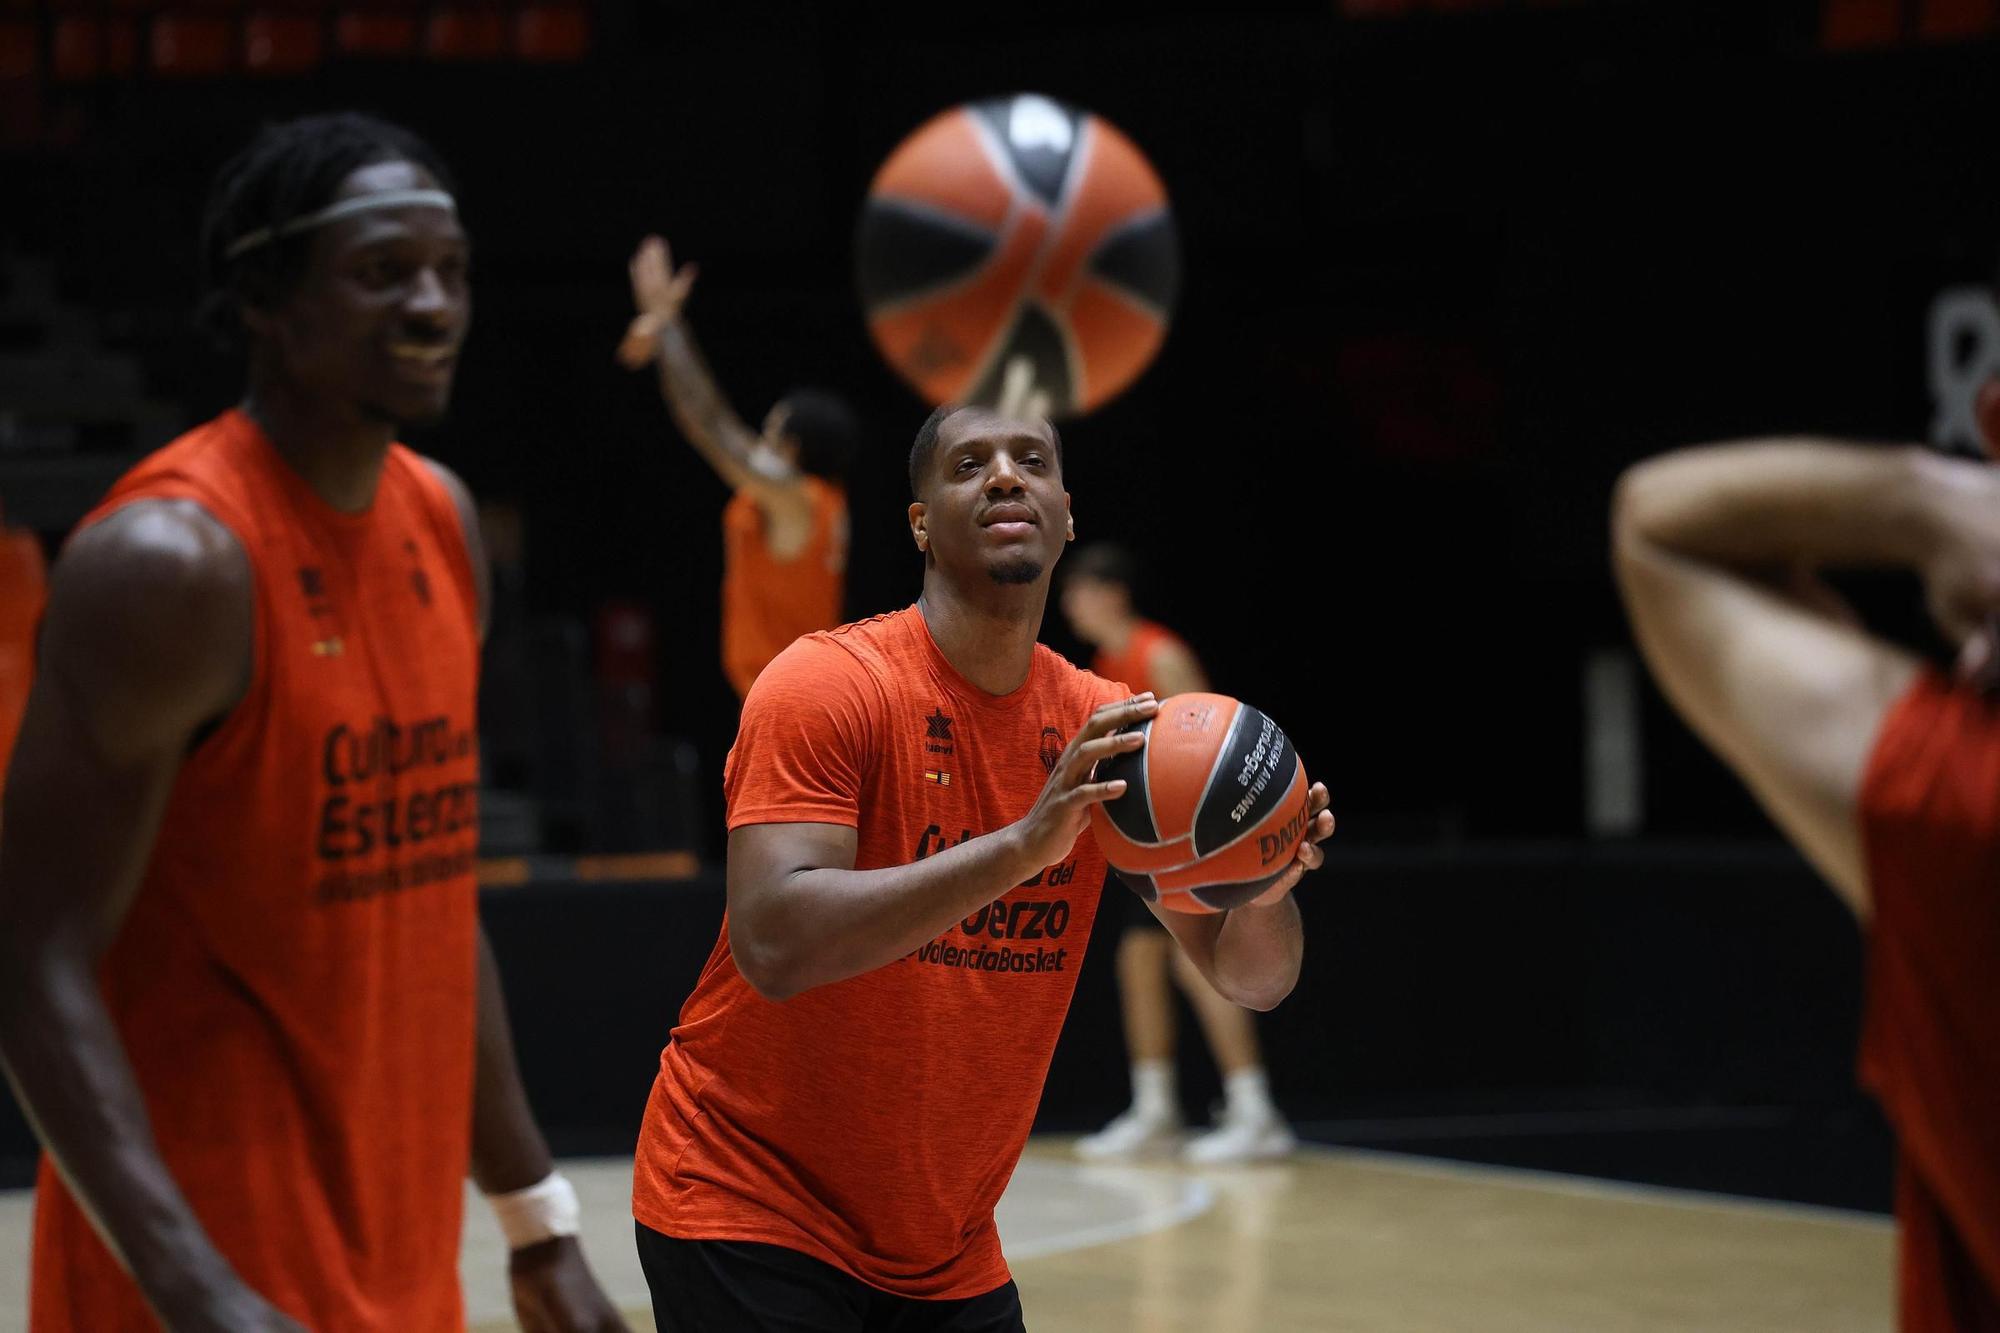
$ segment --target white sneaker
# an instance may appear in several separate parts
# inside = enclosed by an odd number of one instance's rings
[[[1109,1160],[1144,1156],[1173,1154],[1180,1146],[1184,1126],[1176,1113],[1146,1111],[1134,1107],[1119,1115],[1103,1129],[1078,1140],[1074,1150],[1085,1160]]]
[[[1196,1165],[1212,1165],[1278,1158],[1290,1154],[1297,1145],[1296,1138],[1284,1121],[1274,1113],[1248,1117],[1223,1118],[1214,1129],[1197,1136],[1187,1144],[1183,1154],[1186,1161]]]

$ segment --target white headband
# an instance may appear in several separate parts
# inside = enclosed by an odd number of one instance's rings
[[[251,250],[280,238],[364,212],[387,208],[418,206],[438,207],[455,212],[455,200],[448,192],[434,189],[396,189],[357,196],[334,203],[315,212],[294,218],[279,226],[259,228],[246,234],[230,244],[224,252],[224,261],[230,261]]]

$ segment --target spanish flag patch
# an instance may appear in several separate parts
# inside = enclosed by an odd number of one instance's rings
[[[949,786],[951,782],[951,775],[948,771],[936,770],[926,770],[923,775],[926,781],[942,786]]]

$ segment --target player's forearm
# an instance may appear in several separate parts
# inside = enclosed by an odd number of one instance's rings
[[[531,1111],[519,1073],[498,967],[482,928],[479,935],[475,1079],[472,1140],[472,1176],[484,1194],[505,1194],[525,1189],[545,1179],[553,1169],[553,1159]]]
[[[1300,975],[1303,952],[1302,919],[1293,897],[1289,895],[1269,906],[1246,905],[1227,912],[1216,935],[1212,960],[1213,980],[1219,992],[1239,1006],[1269,1011],[1290,994]]]
[[[1932,536],[1932,489],[1939,460],[1915,448],[1882,448],[1801,439],[1690,448],[1658,457],[1629,470],[1619,483],[1613,514],[1614,541],[1620,561],[1641,557],[1648,548],[1710,564],[1764,570],[1788,567],[1912,566],[1922,561]]]
[[[45,948],[34,958],[11,946],[0,954],[0,1054],[20,1106],[75,1197],[168,1328],[176,1326],[176,1311],[198,1304],[202,1291],[240,1281],[209,1239],[161,1157],[137,1082],[99,991],[94,968],[87,959],[66,959]]]
[[[1007,828],[934,853],[906,865],[869,870],[809,869],[782,876],[756,894],[756,909],[745,912],[732,899],[731,938],[737,964],[747,981],[767,998],[783,1000],[811,988],[856,976],[890,964],[929,943],[957,922],[1032,877],[1038,869]]]
[[[693,447],[732,485],[741,485],[738,473],[750,467],[746,430],[721,392],[686,323],[675,317],[660,328],[658,370],[663,395],[676,422]]]

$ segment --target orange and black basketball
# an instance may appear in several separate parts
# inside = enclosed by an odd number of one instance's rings
[[[1126,388],[1148,364],[1165,338],[1178,280],[1178,243],[1164,185],[1137,146],[1101,117],[1032,93],[961,105],[924,123],[889,156],[873,180],[858,231],[858,277],[871,335],[893,368],[928,401],[996,404],[1030,380],[1037,409],[1059,417],[1089,412]]]
[[[1166,698],[1155,717],[1140,726],[1148,738],[1144,748],[1097,764],[1096,781],[1126,780],[1126,793],[1091,809],[1091,823],[1101,850],[1122,879],[1144,898],[1176,911],[1207,914],[1244,904],[1270,888],[1288,869],[1309,826],[1309,784],[1299,756],[1284,732],[1258,709],[1217,693],[1187,693]]]

